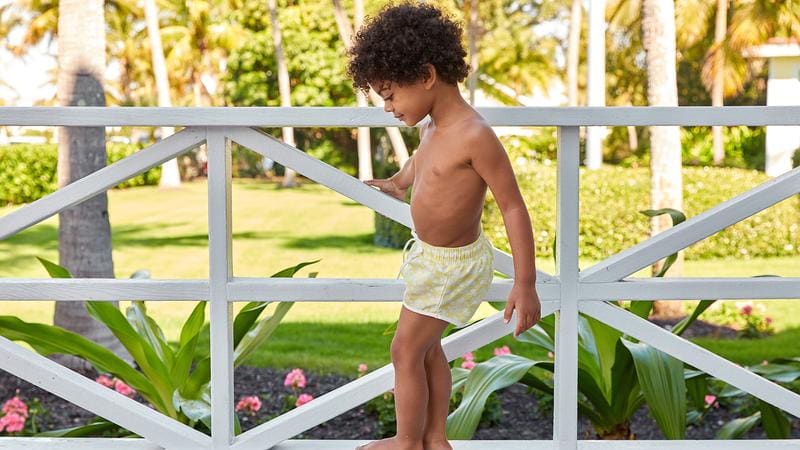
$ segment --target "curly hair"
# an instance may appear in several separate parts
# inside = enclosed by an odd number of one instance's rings
[[[462,44],[462,26],[439,9],[431,5],[405,2],[397,5],[388,4],[384,6],[376,16],[368,17],[353,38],[352,45],[348,51],[349,60],[347,74],[353,81],[353,88],[368,94],[369,83],[378,80],[396,82],[401,85],[411,84],[423,78],[427,73],[424,64],[428,63],[434,66],[438,77],[444,81],[454,85],[466,78],[470,70],[465,60],[466,52]]]

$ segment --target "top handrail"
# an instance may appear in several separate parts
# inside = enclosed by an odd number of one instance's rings
[[[249,126],[272,127],[398,127],[406,125],[378,107],[16,107],[0,107],[0,126]],[[477,111],[493,126],[688,126],[737,125],[760,126],[800,126],[800,106],[726,106],[722,107],[694,106],[665,107],[657,106],[628,107],[476,107]]]

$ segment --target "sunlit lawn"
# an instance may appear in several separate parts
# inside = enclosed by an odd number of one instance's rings
[[[301,270],[296,276],[306,278],[311,271],[319,272],[318,277],[394,278],[401,262],[401,250],[375,247],[372,243],[374,213],[349,199],[318,185],[309,183],[298,189],[281,189],[272,184],[235,179],[233,195],[233,260],[235,276],[268,276],[284,268],[303,261],[322,260]],[[206,182],[185,183],[180,190],[160,191],[154,187],[109,191],[116,277],[123,278],[140,269],[148,269],[152,277],[164,279],[208,278]],[[283,367],[301,367],[325,371],[352,373],[359,362],[365,362],[372,368],[389,362],[388,348],[392,335],[382,336],[380,332],[398,317],[399,303],[389,302],[362,303],[301,302],[295,305],[264,349],[250,359],[249,364]],[[766,340],[725,342],[701,341],[705,346],[744,363],[758,362],[764,357],[800,355],[800,313],[789,301],[765,302],[778,330],[794,329]],[[40,256],[57,262],[57,217],[53,217],[14,237],[0,242],[0,277],[48,277],[34,256]],[[684,276],[749,276],[763,274],[800,277],[800,257],[763,259],[686,261]],[[148,309],[163,327],[168,339],[176,339],[183,320],[192,306],[192,302],[148,302]],[[53,302],[1,302],[0,314],[16,315],[27,321],[52,322]],[[525,354],[524,349],[508,336],[496,345],[508,344],[514,352]],[[539,268],[552,274],[553,262],[549,258],[536,261]],[[485,317],[495,311],[485,303],[475,317]],[[491,356],[492,345],[476,353],[479,358]],[[580,261],[584,270],[595,262]],[[14,208],[0,208],[0,215],[4,215]],[[637,276],[649,276],[647,268]]]

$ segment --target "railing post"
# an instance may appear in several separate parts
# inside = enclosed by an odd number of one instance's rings
[[[560,450],[573,450],[577,449],[578,311],[577,298],[578,294],[579,190],[579,127],[575,126],[558,127],[557,171],[557,268],[560,281],[560,308],[556,315],[556,342],[554,384],[554,424],[553,429],[556,448]]]
[[[227,285],[232,277],[231,244],[231,153],[230,142],[226,138],[223,128],[207,127],[206,143],[208,152],[208,223],[209,245],[210,345],[211,366],[212,448],[217,449],[228,449],[234,438],[233,391],[232,304],[228,302]]]

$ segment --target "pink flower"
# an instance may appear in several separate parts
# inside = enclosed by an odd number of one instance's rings
[[[121,380],[116,378],[114,384],[114,389],[118,392],[128,397],[132,398],[136,391]]]
[[[248,412],[253,413],[257,411],[261,408],[261,402],[258,396],[245,396],[240,399],[235,408],[237,412],[244,409]]]
[[[741,313],[746,316],[747,316],[751,315],[753,307],[752,308],[752,304],[747,303],[749,304],[744,304],[741,309]]]
[[[25,422],[25,417],[15,412],[11,412],[3,416],[0,420],[0,431],[12,432],[18,432],[23,430]]]
[[[462,358],[468,361],[470,361],[474,360],[474,356],[472,352],[469,352],[462,356]]]
[[[712,395],[705,395],[704,399],[707,406],[709,406],[709,407],[713,405],[718,408],[719,406],[716,402],[716,396]]]
[[[306,386],[306,378],[303,372],[300,368],[295,368],[287,374],[284,381],[284,385],[287,386],[302,388]]]
[[[461,367],[469,370],[473,368],[475,366],[475,362],[472,360],[467,360],[463,362],[462,361]]]
[[[767,365],[769,364],[767,360],[762,360],[761,365]]]
[[[8,414],[16,414],[24,418],[28,418],[28,409],[26,404],[16,395],[5,402],[2,408],[3,413]]]
[[[508,346],[504,345],[503,347],[497,348],[494,349],[494,355],[496,356],[506,354],[511,354],[511,352]]]
[[[766,317],[765,320],[768,325],[771,325],[773,321],[771,318],[772,317]]]
[[[313,396],[312,396],[308,394],[301,394],[294,405],[298,406],[298,407],[313,400]]]
[[[358,365],[358,372],[363,374],[363,373],[367,372],[368,368],[366,364],[362,363]]]
[[[114,382],[112,379],[105,375],[99,375],[95,380],[96,382],[109,388],[113,388],[114,384]]]

